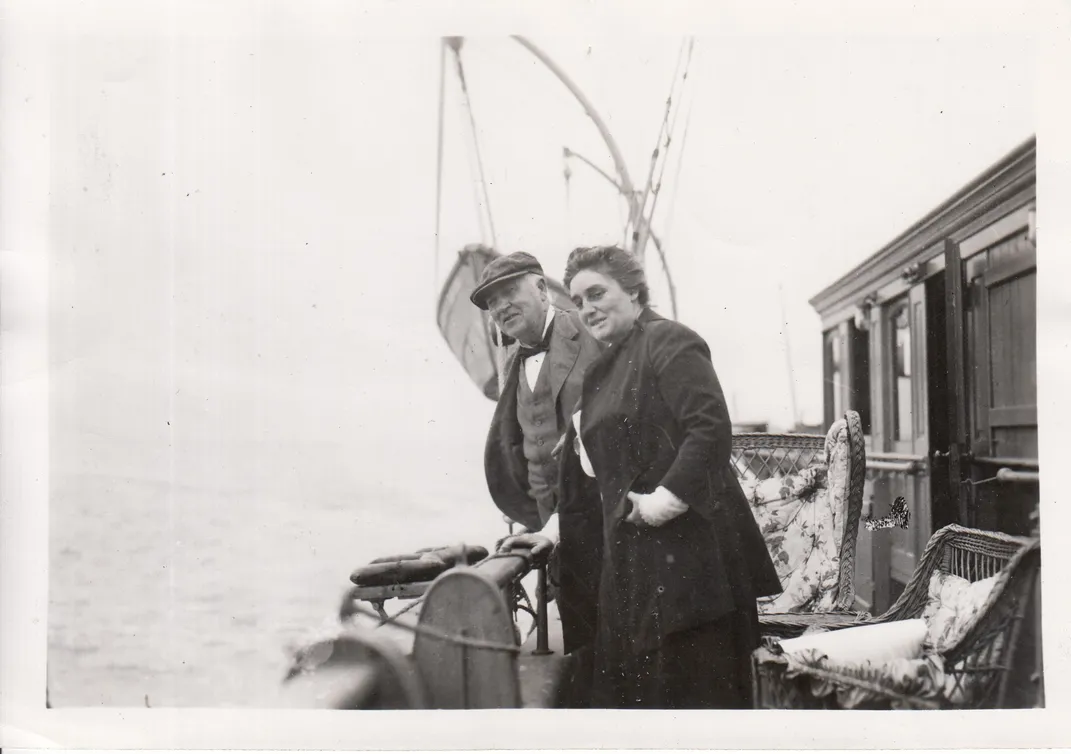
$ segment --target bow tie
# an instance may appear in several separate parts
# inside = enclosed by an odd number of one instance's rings
[[[532,346],[528,346],[520,344],[518,353],[520,359],[526,359],[538,354],[547,352],[549,350],[551,338],[553,330],[553,321],[540,343]]]

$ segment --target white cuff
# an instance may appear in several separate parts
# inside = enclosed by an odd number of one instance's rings
[[[688,507],[675,494],[663,486],[660,486],[649,495],[650,502],[658,504],[668,504],[676,506],[681,506]]]
[[[551,515],[542,529],[537,533],[546,537],[552,541],[555,546],[559,543],[560,539],[559,524],[558,514],[556,512]]]
[[[576,433],[575,449],[580,459],[581,465],[584,472],[589,478],[594,478],[595,474],[590,460],[580,438],[580,431],[581,411],[577,411],[573,415],[572,419]]]

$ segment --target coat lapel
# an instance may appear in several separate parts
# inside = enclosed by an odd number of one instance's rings
[[[549,377],[553,400],[556,406],[560,392],[576,362],[580,351],[577,328],[565,311],[557,310],[555,314],[554,329],[552,335],[552,344],[548,356],[550,370]]]
[[[494,424],[503,428],[503,439],[508,446],[516,444],[520,431],[516,416],[517,412],[517,390],[521,364],[516,347],[514,347],[507,355],[505,362],[506,378],[503,385],[503,392],[497,404],[494,419]]]

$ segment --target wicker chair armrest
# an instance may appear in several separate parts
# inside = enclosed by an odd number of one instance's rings
[[[855,411],[850,410],[845,413],[848,434],[849,468],[840,554],[840,577],[838,586],[837,605],[841,610],[851,610],[855,601],[855,565],[856,549],[862,512],[866,469],[866,457],[865,440],[860,415]]]
[[[886,612],[875,618],[873,622],[887,622],[921,617],[927,601],[930,580],[934,572],[943,566],[949,547],[962,547],[1005,554],[1011,562],[1017,552],[1031,545],[1032,540],[1000,533],[974,529],[951,524],[935,532],[931,537],[909,581],[898,599]]]
[[[978,618],[953,646],[949,647],[944,654],[948,663],[952,665],[989,652],[995,636],[1002,635],[1005,640],[998,654],[1006,656],[1014,649],[1021,613],[1033,590],[1040,568],[1040,543],[1034,539],[1020,550],[1000,573],[997,581],[980,610]]]

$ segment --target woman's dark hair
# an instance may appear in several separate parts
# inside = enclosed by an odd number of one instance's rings
[[[636,293],[638,303],[645,308],[649,302],[649,289],[643,267],[633,255],[618,246],[599,246],[575,248],[568,257],[564,278],[564,285],[568,289],[573,278],[583,269],[593,269],[612,278],[628,293]]]

